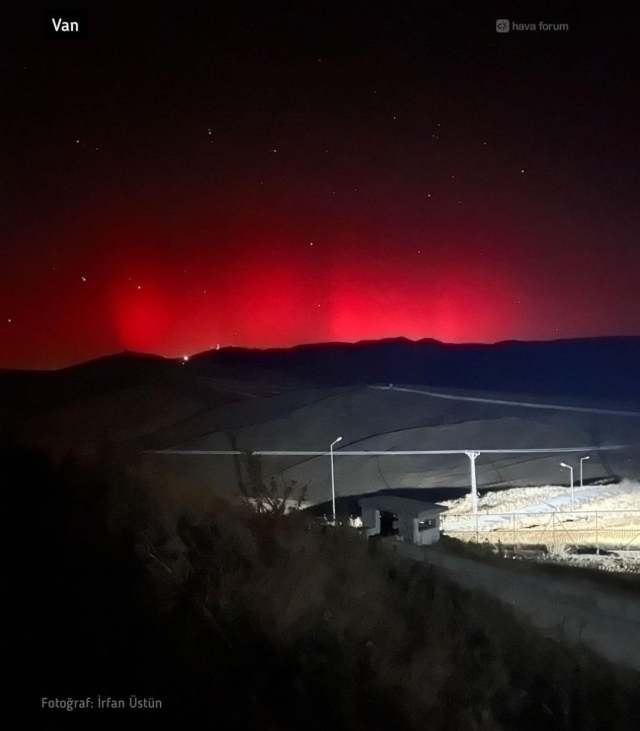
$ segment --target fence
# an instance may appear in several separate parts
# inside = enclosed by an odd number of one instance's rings
[[[524,512],[463,514],[447,513],[441,516],[441,529],[444,534],[465,541],[517,547],[530,546],[545,546],[550,550],[559,550],[568,545],[576,547],[593,547],[597,549],[640,550],[640,509],[602,511],[564,511]]]

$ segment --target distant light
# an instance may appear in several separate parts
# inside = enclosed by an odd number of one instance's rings
[[[183,356],[183,361],[185,361],[185,362],[189,360],[189,356],[188,355],[184,355],[186,356]]]

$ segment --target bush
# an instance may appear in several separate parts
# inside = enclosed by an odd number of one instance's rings
[[[41,611],[35,630],[39,649],[36,697],[129,697],[132,693],[163,700],[163,711],[135,712],[134,719],[162,728],[196,718],[209,723],[264,729],[470,730],[635,729],[640,718],[638,675],[617,669],[589,653],[572,651],[542,637],[487,594],[464,591],[433,569],[380,552],[370,556],[367,542],[347,526],[324,531],[307,526],[299,513],[276,517],[218,501],[198,516],[190,509],[168,519],[153,497],[158,491],[104,460],[89,464],[70,459],[55,463],[40,454],[13,450],[0,460],[22,476],[10,486],[36,494],[41,508],[36,530],[39,562],[32,567],[38,583],[31,603]],[[69,724],[69,716],[47,711],[46,728]],[[91,727],[113,726],[113,714],[91,716]]]

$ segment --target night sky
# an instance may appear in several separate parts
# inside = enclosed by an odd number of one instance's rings
[[[0,330],[0,367],[51,368],[126,349],[176,356],[229,345],[263,347],[401,336],[467,342],[640,334],[640,79],[635,22],[608,3],[347,2],[226,2],[177,3],[110,0],[62,7],[88,7],[88,40],[45,40],[41,5],[15,2],[2,13],[2,78]],[[499,17],[522,23],[568,23],[569,30],[495,32]]]

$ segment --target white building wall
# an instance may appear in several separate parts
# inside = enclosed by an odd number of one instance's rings
[[[429,545],[439,540],[440,536],[440,517],[438,513],[436,513],[425,516],[434,521],[434,527],[423,531],[419,530],[419,519],[400,515],[394,525],[398,530],[398,536],[404,543],[411,543],[419,545]],[[374,508],[362,506],[361,511],[361,521],[368,537],[379,534],[380,532],[380,511]]]
[[[414,519],[406,518],[400,515],[398,518],[397,525],[400,538],[405,542],[411,543],[415,541],[414,526],[418,522]]]
[[[440,532],[439,528],[433,528],[419,532],[416,542],[419,545],[429,545],[439,540],[440,536]]]
[[[434,527],[429,529],[417,532],[417,537],[415,542],[419,545],[429,545],[439,540],[440,536],[440,518],[438,513],[430,517],[435,523]],[[418,521],[416,521],[416,529],[417,525]]]
[[[366,534],[368,537],[380,533],[380,512],[374,508],[363,507],[361,517],[363,526],[366,528]]]

